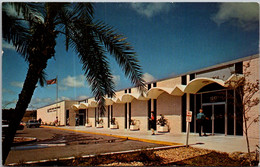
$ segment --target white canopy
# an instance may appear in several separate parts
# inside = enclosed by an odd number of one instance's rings
[[[75,104],[70,107],[74,110],[79,110],[80,105],[76,104]]]
[[[89,108],[94,108],[98,106],[98,105],[97,101],[93,101],[95,100],[91,101],[88,103],[89,105],[88,104]]]
[[[141,93],[133,93],[131,94],[135,99],[140,100],[149,100],[149,97],[148,99],[145,95],[144,97]]]
[[[115,101],[111,98],[105,98],[105,105],[112,105],[114,102]]]
[[[184,93],[185,85],[177,85],[173,88],[163,87],[154,87],[150,89],[147,93],[147,98],[156,99],[164,92],[165,92],[171,95],[178,96],[182,96]]]
[[[224,87],[225,87],[225,83],[224,81],[220,79],[216,79],[203,77],[201,78],[197,78],[193,80],[190,82],[189,83],[184,90],[185,93],[189,93],[194,94],[198,92],[201,88],[207,85],[214,83],[216,83]]]
[[[81,109],[85,109],[89,107],[89,104],[87,103],[80,103],[79,109],[80,108]]]

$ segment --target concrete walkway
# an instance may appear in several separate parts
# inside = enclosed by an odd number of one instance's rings
[[[186,137],[187,137],[186,133],[179,134],[163,133],[156,133],[156,135],[151,135],[150,131],[146,132],[115,129],[98,128],[92,127],[76,126],[66,126],[64,127],[48,127],[51,128],[55,128],[72,131],[76,131],[84,133],[88,133],[106,135],[118,137],[128,137],[129,139],[142,141],[146,142],[159,143],[167,145],[186,145]],[[247,152],[246,139],[242,136],[234,136],[228,135],[228,136],[217,134],[213,136],[201,137],[197,134],[191,133],[189,136],[189,145],[195,147],[213,150],[231,153],[237,151],[243,152]],[[256,148],[256,144],[259,144],[259,138],[250,140],[251,151],[254,151]]]

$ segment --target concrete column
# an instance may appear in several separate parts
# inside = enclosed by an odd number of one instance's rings
[[[190,112],[190,94],[188,93],[186,93],[186,111],[189,110]],[[188,75],[186,76],[187,84],[190,82],[190,76]]]
[[[151,99],[151,111],[154,111],[154,99]]]
[[[76,111],[75,111],[72,109],[70,109],[69,112],[69,122],[70,126],[75,126],[76,124],[75,119],[76,115]]]
[[[186,93],[186,112],[189,111],[190,111],[190,94],[188,93]],[[188,75],[186,76],[187,84],[187,86],[190,81],[190,76]],[[186,132],[188,132],[190,130],[188,125],[190,124],[187,122],[186,123]]]

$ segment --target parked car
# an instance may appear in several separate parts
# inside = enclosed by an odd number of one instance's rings
[[[2,131],[5,132],[6,132],[7,128],[8,130],[9,125],[9,121],[7,120],[2,120]],[[22,122],[21,122],[18,127],[17,130],[23,130],[24,128],[24,126]]]
[[[5,132],[9,126],[9,124],[7,120],[2,120],[2,131]]]
[[[24,129],[24,125],[21,121],[20,123],[17,130],[23,130]]]
[[[29,120],[26,125],[28,129],[29,128],[30,128],[34,127],[39,128],[41,124],[40,123],[38,120]]]

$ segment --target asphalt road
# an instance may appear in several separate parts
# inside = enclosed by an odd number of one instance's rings
[[[29,145],[25,145],[16,147],[13,147],[7,158],[6,164],[40,160],[44,160],[56,158],[63,158],[67,157],[76,156],[90,155],[104,153],[137,149],[142,149],[155,147],[162,146],[157,144],[143,142],[123,139],[107,136],[98,135],[67,131],[66,130],[62,130],[46,128],[26,128],[23,130],[18,132],[16,136],[23,137],[36,137],[38,141]]]

